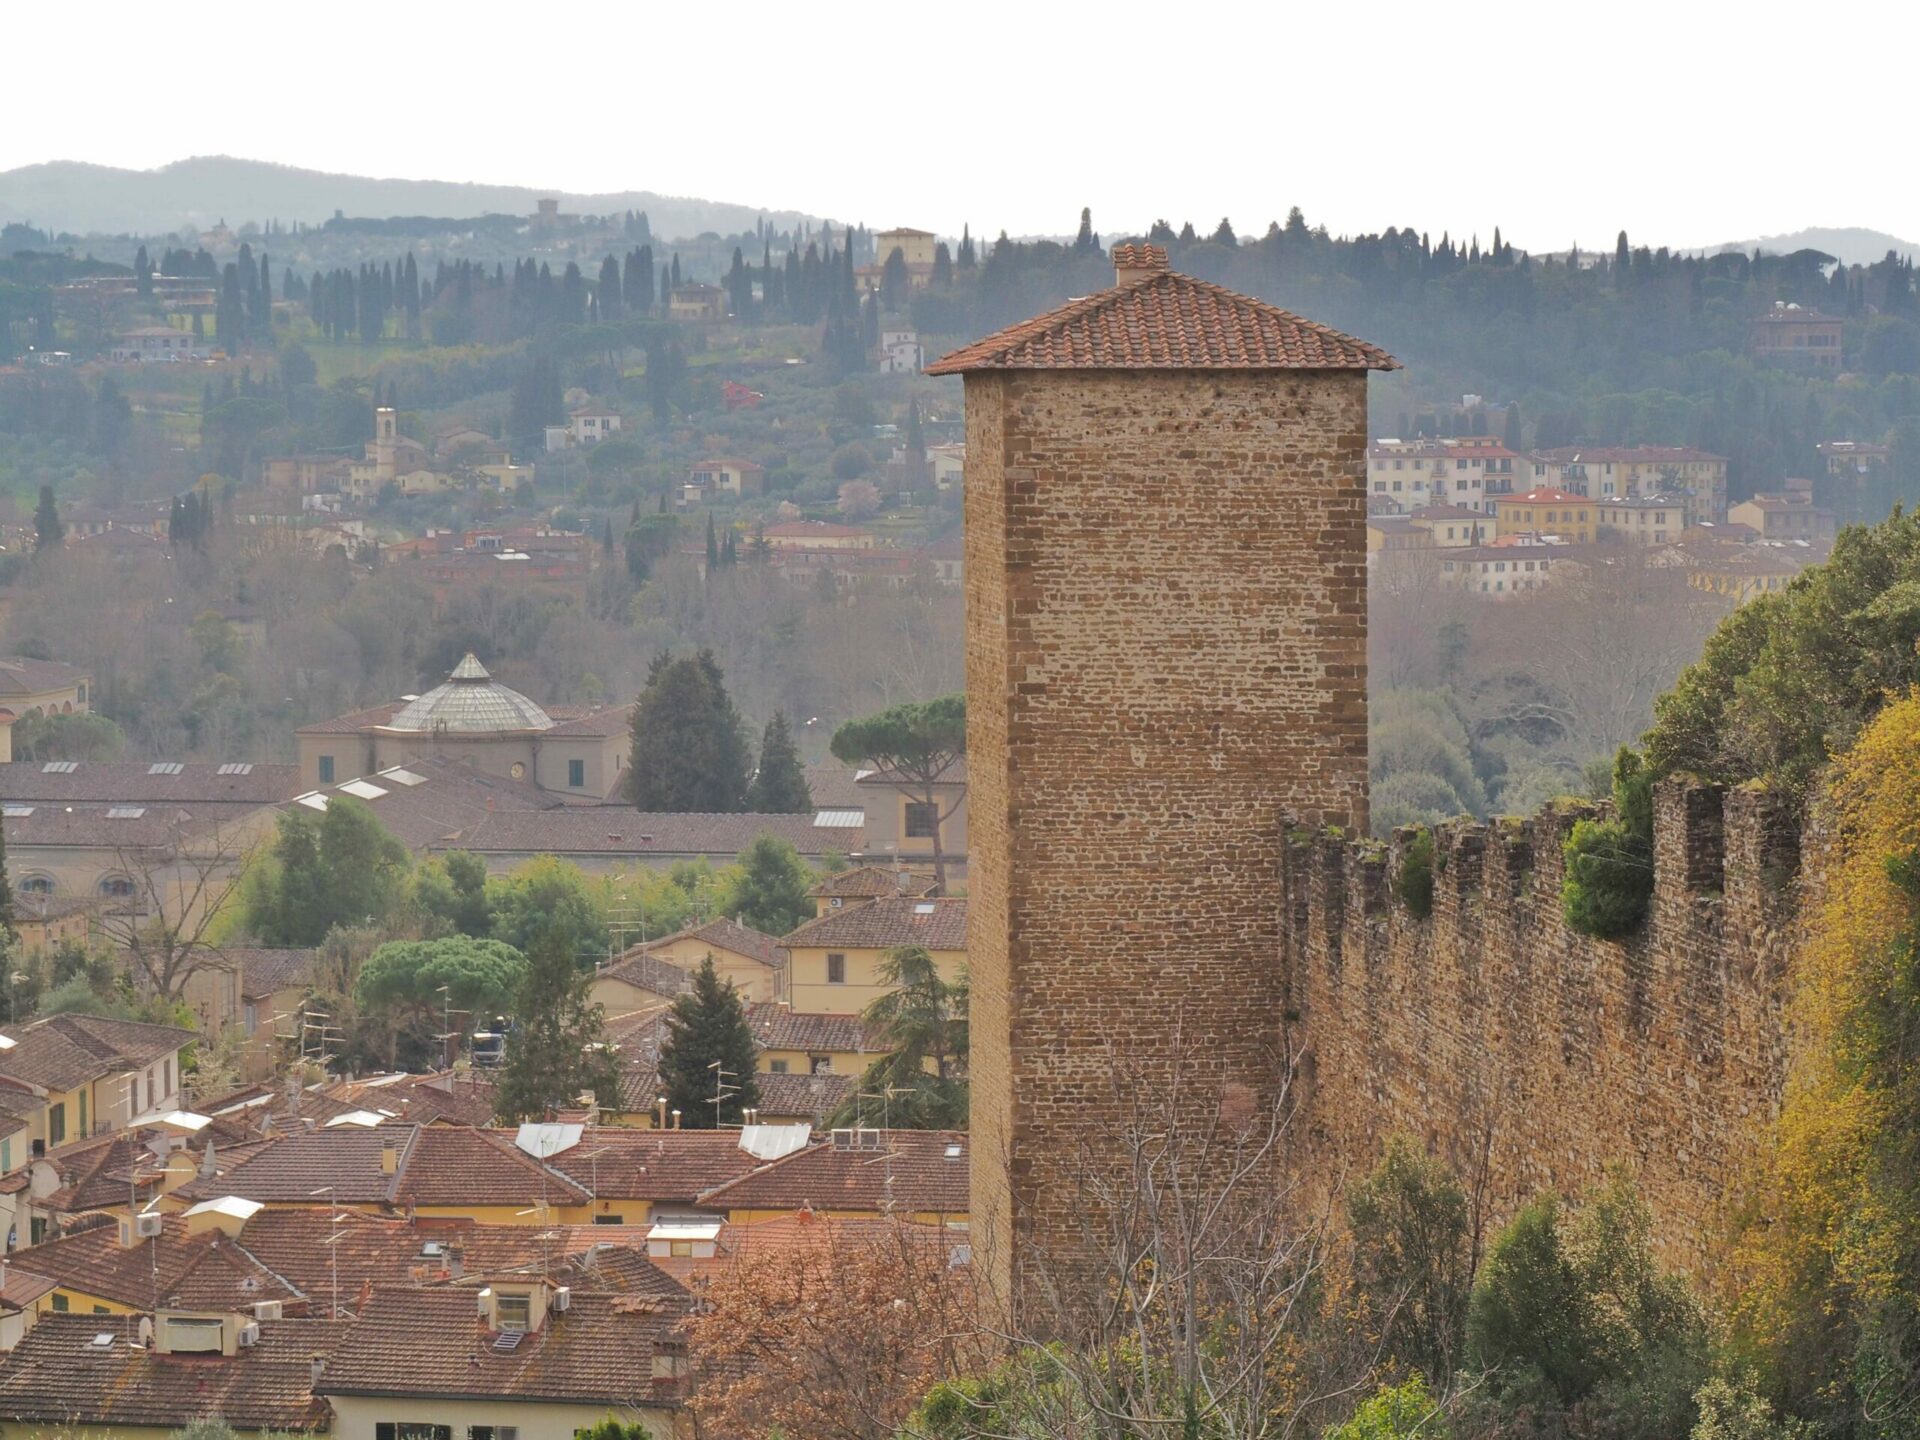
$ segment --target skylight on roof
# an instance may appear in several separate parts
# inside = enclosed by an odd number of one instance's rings
[[[146,806],[115,806],[109,808],[106,813],[108,818],[117,819],[134,819],[142,817],[146,813]]]
[[[67,774],[74,773],[78,767],[78,762],[71,760],[50,761],[43,765],[43,774]]]
[[[229,762],[218,766],[217,774],[221,776],[242,776],[250,774],[253,768],[252,762]]]
[[[7,804],[0,807],[0,816],[7,818],[23,818],[33,815],[35,807],[29,805]]]
[[[813,821],[814,828],[856,828],[864,824],[864,811],[851,809],[825,809],[817,812]]]
[[[344,783],[338,787],[342,792],[367,801],[375,800],[389,793],[386,789],[363,779],[356,779]]]
[[[395,767],[379,773],[379,778],[404,786],[411,787],[426,783],[426,777],[405,768]]]
[[[930,915],[936,912],[937,907],[932,901],[921,901],[914,904],[914,915]]]
[[[295,798],[295,802],[313,810],[324,811],[327,807],[327,796],[317,791],[308,793]]]
[[[183,773],[184,765],[180,762],[157,762],[149,766],[148,775],[178,775]]]
[[[959,1143],[949,1143],[945,1148],[945,1158],[952,1159],[960,1158],[963,1153],[963,1146]]]

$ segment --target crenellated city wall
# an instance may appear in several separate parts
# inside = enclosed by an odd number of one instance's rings
[[[1305,1099],[1307,1163],[1322,1187],[1341,1188],[1372,1166],[1387,1135],[1403,1130],[1443,1157],[1482,1195],[1492,1224],[1543,1190],[1576,1196],[1618,1161],[1631,1166],[1670,1260],[1695,1269],[1707,1260],[1725,1221],[1724,1198],[1780,1097],[1785,1059],[1784,980],[1803,906],[1800,812],[1765,789],[1725,789],[1676,777],[1656,787],[1653,905],[1645,930],[1623,943],[1597,941],[1571,930],[1561,914],[1562,846],[1574,823],[1597,807],[1561,804],[1529,819],[1438,826],[1432,914],[1418,919],[1391,891],[1413,831],[1382,845],[1293,829],[1282,860],[1283,940],[1289,1031]]]

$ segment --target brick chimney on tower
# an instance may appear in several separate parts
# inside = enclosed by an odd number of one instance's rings
[[[1126,287],[1138,284],[1170,270],[1166,247],[1149,244],[1121,244],[1114,247],[1111,253],[1115,268],[1117,286]]]

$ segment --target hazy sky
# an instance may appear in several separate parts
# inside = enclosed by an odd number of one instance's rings
[[[1910,61],[1920,24],[1912,5],[1841,3],[1788,15],[1677,0],[1664,4],[1106,4],[1001,3],[667,6],[577,2],[549,7],[334,3],[315,11],[244,7],[173,28],[153,8],[116,2],[88,9],[91,40],[77,39],[72,9],[24,5],[6,19],[10,49],[35,61],[8,67],[0,169],[59,158],[145,168],[193,154],[224,153],[359,174],[510,183],[577,192],[644,189],[943,231],[1067,232],[1085,203],[1102,230],[1141,229],[1158,216],[1210,229],[1223,214],[1255,234],[1294,204],[1338,233],[1408,224],[1488,239],[1495,225],[1524,249],[1609,245],[1623,225],[1638,242],[1696,245],[1813,225],[1862,225],[1920,240],[1920,191],[1892,167],[1913,134]],[[1794,29],[1833,43],[1796,48]]]

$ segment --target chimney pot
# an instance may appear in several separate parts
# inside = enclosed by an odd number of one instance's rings
[[[1122,244],[1113,247],[1112,256],[1115,267],[1116,285],[1123,288],[1138,284],[1170,270],[1166,247],[1149,244]]]

